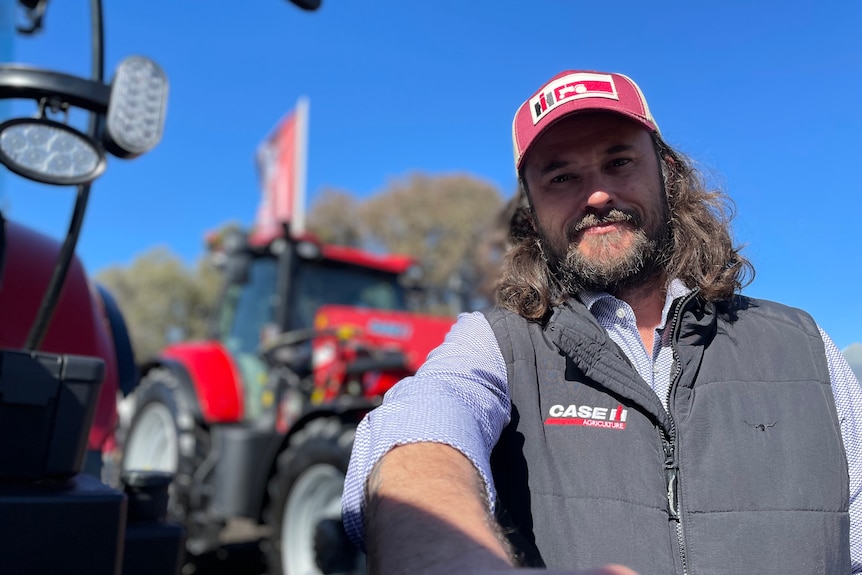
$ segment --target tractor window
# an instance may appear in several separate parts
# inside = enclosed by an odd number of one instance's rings
[[[277,261],[273,258],[258,257],[251,261],[247,282],[243,284],[235,284],[229,287],[222,312],[221,331],[226,347],[235,354],[244,353],[257,355],[262,327],[275,321],[275,311],[278,304],[276,291],[277,279]]]
[[[404,310],[406,306],[403,290],[395,274],[376,270],[329,261],[302,260],[297,273],[294,296],[295,305],[291,320],[291,329],[311,327],[317,310],[322,304],[335,304],[387,310]]]

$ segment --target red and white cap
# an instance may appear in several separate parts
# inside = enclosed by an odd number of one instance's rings
[[[532,143],[554,123],[569,114],[586,111],[608,111],[621,114],[638,122],[651,132],[659,133],[658,127],[649,110],[645,97],[635,82],[625,75],[592,71],[575,71],[567,70],[556,75],[518,108],[513,123],[513,133],[514,155],[516,171],[520,173],[523,159]]]

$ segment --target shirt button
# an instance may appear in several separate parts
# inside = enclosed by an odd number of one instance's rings
[[[624,319],[626,316],[626,312],[624,308],[621,307],[616,310],[616,316],[620,319]]]

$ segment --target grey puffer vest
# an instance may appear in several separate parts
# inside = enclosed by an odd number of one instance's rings
[[[546,325],[528,322],[513,312],[498,309],[485,311],[507,364],[513,417],[494,450],[492,464],[501,521],[526,565],[581,569],[611,563],[626,564],[643,575],[780,573],[843,574],[850,573],[848,470],[822,340],[815,323],[806,313],[774,303],[739,297],[719,305],[703,302],[693,295],[675,302],[670,317],[675,357],[667,410],[586,308],[575,300],[556,309]]]

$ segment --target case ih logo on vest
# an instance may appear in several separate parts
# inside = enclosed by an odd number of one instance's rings
[[[570,100],[594,97],[600,97],[619,100],[619,98],[612,76],[604,74],[579,73],[565,76],[554,81],[545,86],[540,94],[530,99],[530,106],[534,125],[538,123],[547,113],[562,103]]]
[[[552,405],[549,410],[549,417],[544,421],[545,425],[572,425],[610,429],[626,429],[627,410],[620,405],[614,408],[596,407],[583,405],[579,406],[575,405]]]

